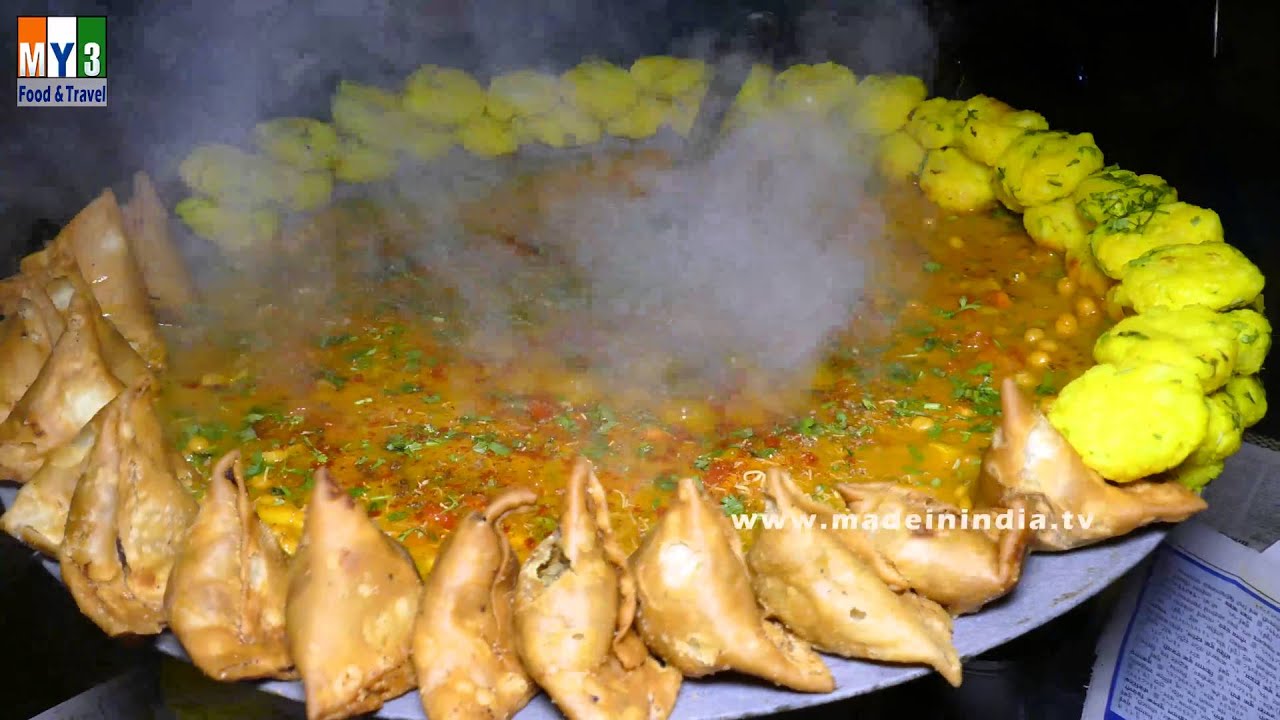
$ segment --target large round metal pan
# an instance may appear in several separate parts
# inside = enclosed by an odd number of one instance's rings
[[[1021,580],[1009,597],[955,623],[954,642],[962,657],[972,657],[1007,642],[1053,620],[1104,589],[1146,557],[1163,539],[1166,530],[1149,528],[1100,545],[1057,554],[1032,554],[1025,561]],[[833,693],[822,695],[798,694],[729,676],[685,682],[672,717],[678,720],[709,720],[760,716],[862,695],[920,677],[927,669],[827,658],[838,685]],[[122,179],[140,163],[153,171],[165,190],[175,182],[172,173],[177,161],[194,143],[226,139],[213,136],[173,137],[172,117],[157,117],[155,123],[166,123],[167,133],[142,125],[148,113],[130,112],[130,138],[146,136],[146,151],[107,153],[98,173]],[[308,72],[271,88],[257,110],[268,116],[287,114],[322,115],[337,71],[312,57]],[[182,74],[167,66],[168,72],[113,73],[113,82],[122,86],[115,96],[131,98],[134,112],[144,97],[166,96],[187,81]],[[424,718],[416,693],[409,693],[388,703],[377,718]],[[544,694],[539,696],[517,716],[522,720],[551,719],[561,717]],[[304,693],[299,682],[259,682],[262,691],[301,701]],[[427,45],[451,65],[467,52],[447,42],[438,31]],[[173,635],[167,632],[155,639],[156,649],[183,660],[186,655]],[[556,42],[567,63],[588,53],[578,42]],[[655,41],[652,48],[634,39],[626,48],[629,55],[660,51],[665,42]],[[0,486],[0,501],[11,506],[17,490],[13,485]],[[198,113],[205,113],[210,103],[176,104]],[[101,186],[96,179],[88,180],[82,196],[89,197]],[[30,203],[48,215],[55,204],[51,201]],[[517,65],[526,64],[500,53],[492,60]],[[0,256],[23,254],[21,247],[0,248]],[[57,563],[46,558],[45,566],[53,575],[60,576]],[[324,18],[346,26],[355,19],[345,16]],[[116,68],[124,67],[132,57],[116,58]],[[243,128],[223,130],[227,136],[242,135]],[[146,93],[143,78],[158,86]],[[386,75],[402,76],[407,70],[400,68]],[[201,132],[208,131],[213,123],[201,122]],[[521,23],[512,16],[506,23],[516,27]],[[202,75],[200,88],[211,79]],[[168,201],[179,195],[165,192]],[[157,138],[170,140],[162,147]],[[337,58],[344,53],[323,53]],[[141,55],[154,59],[150,50]],[[894,69],[919,72],[917,68]],[[696,26],[698,21],[681,18]],[[241,124],[254,118],[241,117]],[[76,193],[58,193],[77,198]]]
[[[963,658],[974,656],[1005,643],[1055,619],[1107,587],[1153,551],[1167,533],[1164,528],[1147,528],[1116,540],[1064,553],[1028,555],[1020,582],[1009,596],[973,615],[962,617],[955,622],[954,643]],[[924,668],[889,665],[827,657],[838,687],[833,693],[821,695],[799,694],[728,676],[685,681],[672,720],[715,720],[766,715],[866,694],[922,676],[928,671]],[[415,691],[388,702],[376,717],[415,720],[425,719]],[[561,717],[545,695],[540,695],[516,717],[520,720],[554,720]],[[304,690],[299,682],[259,682],[258,687],[265,692],[301,701]],[[173,634],[165,632],[155,640],[156,649],[181,660],[187,657]],[[0,486],[0,501],[10,507],[16,495],[15,486]],[[50,573],[60,578],[57,562],[46,558],[43,562]]]

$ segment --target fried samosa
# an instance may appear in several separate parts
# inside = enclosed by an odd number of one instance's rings
[[[930,664],[954,686],[961,684],[961,665],[951,639],[952,619],[939,604],[913,593],[896,593],[831,530],[811,524],[810,502],[784,473],[771,469],[766,482],[767,511],[778,521],[757,528],[754,544],[747,556],[754,592],[769,615],[784,622],[792,631],[821,650],[847,657],[902,663]]]
[[[835,686],[830,670],[810,646],[776,623],[767,620],[754,595],[740,541],[724,514],[703,497],[694,480],[687,478],[679,482],[676,500],[630,559],[639,598],[637,626],[648,647],[687,676],[699,677],[729,669],[757,676],[792,689],[807,692],[831,692]]]
[[[1139,480],[1121,485],[1111,484],[1085,465],[1081,457],[1010,379],[1001,387],[1003,418],[983,459],[976,499],[988,505],[1010,507],[1018,498],[1025,501],[1027,515],[1044,521],[1032,524],[1033,548],[1043,550],[1066,550],[1129,533],[1137,528],[1155,522],[1179,522],[1208,507],[1200,497],[1177,482]]]
[[[678,670],[661,664],[651,656],[632,627],[636,611],[635,584],[612,532],[604,490],[585,459],[577,461],[566,489],[566,502],[559,529],[540,543],[518,573],[514,609],[516,647],[525,668],[569,720],[612,720],[616,718],[660,720],[671,714],[682,680]]]
[[[285,631],[285,603],[288,586],[288,560],[268,527],[259,520],[245,486],[239,452],[233,451],[216,462],[202,503],[170,573],[164,600],[166,620],[196,666],[211,678],[223,681],[268,677],[281,678],[292,677]]]
[[[70,258],[88,282],[103,313],[151,367],[161,368],[165,366],[166,354],[148,298],[145,284],[124,232],[123,217],[113,191],[106,190],[72,219],[62,230],[50,246],[50,256],[43,261],[32,258],[33,263],[46,262],[55,267],[60,258]]]
[[[42,287],[24,277],[17,285],[19,294],[13,299],[13,310],[0,321],[0,422],[7,418],[14,407],[34,382],[65,328],[65,324]]]
[[[125,233],[149,296],[155,306],[172,316],[181,316],[196,300],[195,286],[181,253],[171,237],[169,215],[148,175],[139,171],[133,177],[133,194],[122,209]]]
[[[74,312],[81,312],[92,318],[103,358],[111,372],[124,384],[131,387],[143,381],[151,373],[147,363],[132,347],[115,326],[103,314],[88,284],[74,266],[55,268],[48,272],[53,275],[44,286],[53,307],[66,319]],[[84,300],[83,306],[72,306],[71,299],[78,296]]]
[[[124,386],[111,372],[102,356],[100,346],[86,298],[77,295],[71,299],[72,309],[67,318],[67,326],[35,379],[0,427],[0,478],[26,483],[39,468],[50,450],[73,439],[96,414],[123,390]]]
[[[434,720],[501,720],[512,716],[527,704],[537,690],[520,663],[514,641],[513,604],[518,567],[513,550],[499,527],[504,514],[533,505],[537,496],[529,490],[510,490],[496,498],[483,514],[475,512],[462,521],[442,547],[426,582],[414,631],[413,657],[424,713]]]
[[[304,686],[308,720],[339,719],[377,710],[384,702],[414,688],[414,670],[410,660],[412,633],[422,586],[409,553],[374,524],[348,493],[333,482],[323,468],[315,473],[315,489],[307,508],[302,537],[290,569],[285,615],[289,650]]]
[[[960,510],[921,491],[891,483],[840,484],[835,489],[845,499],[850,513],[859,518],[877,517],[873,527],[838,528],[837,535],[895,591],[909,590],[940,604],[956,615],[970,613],[1010,591],[1018,582],[1031,531],[1024,526],[998,530],[995,513],[987,513],[980,524],[974,520],[982,513],[968,513],[968,525],[962,527]],[[908,527],[909,518],[920,518],[920,527]],[[802,507],[808,498],[796,497],[796,504]],[[1018,509],[1024,503],[1015,499]]]
[[[13,504],[0,519],[0,528],[32,547],[50,556],[56,556],[63,539],[71,500],[78,481],[84,472],[99,431],[97,422],[90,422],[73,440],[51,451],[40,468],[26,484],[20,487]]]
[[[82,612],[110,635],[158,633],[164,626],[164,594],[173,563],[197,509],[196,501],[174,476],[154,405],[154,392],[148,383],[124,391],[102,411],[98,435],[84,472],[72,496],[64,538],[58,554],[63,578]]]

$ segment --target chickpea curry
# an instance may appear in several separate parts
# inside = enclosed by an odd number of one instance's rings
[[[678,479],[694,476],[728,515],[762,511],[763,469],[788,468],[802,489],[819,500],[833,500],[836,483],[889,480],[920,488],[965,508],[1000,412],[998,386],[1006,376],[1046,399],[1093,364],[1090,348],[1108,323],[1101,301],[1066,277],[1062,255],[1033,245],[1016,217],[1002,212],[950,216],[927,201],[914,186],[882,190],[881,204],[888,220],[880,249],[890,258],[895,287],[874,288],[795,393],[744,366],[717,387],[680,382],[658,356],[638,365],[660,369],[621,378],[565,350],[565,328],[572,326],[576,298],[550,265],[529,291],[542,311],[525,314],[518,342],[507,340],[502,351],[480,352],[466,313],[430,282],[430,270],[405,264],[339,296],[321,322],[286,347],[261,348],[232,340],[194,346],[176,341],[162,400],[175,443],[206,476],[213,459],[238,446],[255,506],[291,553],[296,547],[315,471],[322,466],[360,502],[379,526],[403,543],[424,573],[455,523],[510,486],[528,487],[541,497],[536,510],[511,516],[506,526],[522,556],[556,528],[562,493],[575,457],[591,458],[609,495],[619,541],[629,553],[673,501]],[[520,187],[537,189],[537,176]]]

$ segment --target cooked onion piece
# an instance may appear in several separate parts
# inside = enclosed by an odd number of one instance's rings
[[[158,331],[141,274],[124,234],[124,221],[114,194],[108,189],[72,219],[53,242],[51,262],[59,255],[72,259],[82,275],[88,282],[103,313],[119,330],[133,348],[153,367],[163,367],[166,359],[165,347]]]
[[[566,504],[559,529],[542,542],[519,571],[514,608],[516,648],[526,669],[569,719],[641,717],[657,720],[669,716],[681,684],[680,673],[655,661],[632,628],[636,610],[635,582],[613,537],[604,490],[585,459],[576,464],[566,490]]]
[[[41,286],[20,275],[15,286],[19,291],[0,326],[0,423],[4,420],[34,382],[66,326]]]
[[[55,556],[63,538],[72,497],[79,479],[84,472],[98,433],[98,425],[92,421],[71,441],[51,451],[31,480],[20,488],[12,506],[0,518],[0,527],[6,532],[47,555]]]
[[[258,520],[244,483],[239,453],[232,451],[215,464],[205,497],[172,568],[163,603],[168,623],[194,663],[209,677],[224,681],[266,677],[289,677],[292,664],[286,644],[284,612],[287,587],[287,559],[269,528]]]
[[[1178,483],[1140,480],[1118,486],[1109,483],[1085,465],[1080,455],[1031,403],[1009,378],[1001,387],[1003,419],[983,460],[982,475],[976,494],[989,504],[1009,506],[1019,499],[1025,500],[1027,512],[1044,518],[1044,527],[1032,526],[1035,549],[1064,550],[1119,536],[1152,522],[1179,522],[1204,509],[1207,504],[1198,496]]]
[[[150,299],[159,308],[171,314],[182,314],[196,299],[195,286],[184,260],[170,234],[168,211],[162,203],[154,185],[146,173],[138,172],[133,177],[133,195],[122,209],[123,222],[131,253],[137,264]]]
[[[693,480],[687,478],[679,482],[676,500],[629,561],[635,575],[639,606],[637,624],[643,639],[657,654],[689,676],[699,677],[725,670],[738,670],[802,692],[830,692],[836,686],[828,668],[810,646],[766,618],[756,601],[739,539],[722,512],[702,496]]]
[[[120,393],[124,386],[111,372],[103,358],[86,297],[77,295],[71,299],[71,311],[67,319],[67,326],[35,380],[0,427],[0,477],[23,482],[29,480],[43,462],[45,455],[58,446],[73,439],[95,414]]]
[[[59,559],[63,578],[81,610],[109,634],[154,634],[163,629],[163,597],[175,556],[196,511],[196,502],[175,477],[156,413],[152,388],[146,384],[123,392],[102,411],[100,430],[85,470],[73,494]]]
[[[1010,591],[1017,583],[1030,536],[1027,528],[996,529],[995,517],[989,514],[984,530],[974,526],[979,513],[968,514],[968,526],[960,525],[960,510],[921,491],[890,483],[839,484],[835,489],[845,500],[851,513],[865,523],[873,516],[877,519],[874,527],[843,528],[836,531],[840,538],[894,590],[909,590],[940,604],[956,615],[973,612]],[[797,506],[816,505],[800,495],[794,499]],[[907,522],[914,517],[927,524],[913,529]]]
[[[413,626],[422,586],[413,563],[402,547],[382,532],[322,468],[315,473],[315,489],[308,506],[302,539],[290,569],[286,614],[289,650],[304,685],[308,720],[343,718],[379,709],[385,701],[413,689],[414,681],[410,653]]]
[[[494,500],[485,513],[474,512],[460,523],[442,548],[425,583],[413,639],[413,657],[423,708],[428,717],[439,720],[473,718],[480,720],[496,720],[513,716],[530,700],[536,689],[521,665],[515,647],[513,609],[516,578],[519,570],[514,553],[499,524],[505,513],[532,505],[538,499],[531,490],[512,489]]]
[[[941,606],[911,592],[900,594],[894,591],[831,530],[809,524],[810,516],[829,517],[831,511],[808,500],[784,473],[771,469],[766,483],[767,509],[781,522],[773,527],[757,527],[754,545],[746,557],[752,571],[751,584],[766,611],[817,648],[843,656],[893,662],[929,664],[954,685],[961,684],[961,663],[951,641],[951,618]]]

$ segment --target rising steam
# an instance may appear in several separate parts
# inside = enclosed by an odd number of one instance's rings
[[[866,249],[883,238],[884,221],[868,188],[871,159],[849,149],[847,128],[792,121],[757,125],[729,137],[708,160],[644,174],[645,193],[628,195],[600,186],[558,205],[530,230],[532,243],[547,248],[579,278],[585,304],[578,352],[600,367],[624,370],[637,353],[656,354],[708,379],[733,364],[787,371],[807,368],[855,308],[868,283],[879,282]],[[561,70],[587,55],[625,62],[643,53],[704,51],[712,45],[707,30],[668,36],[676,11],[689,20],[690,8],[678,2],[597,3],[586,0],[546,3],[499,0],[415,4],[393,0],[364,3],[356,15],[350,3],[328,0],[305,7],[290,2],[250,0],[219,4],[188,2],[155,5],[136,20],[137,37],[155,66],[148,75],[171,100],[153,105],[127,146],[126,157],[162,176],[170,175],[184,153],[199,143],[242,140],[255,121],[284,114],[327,115],[328,98],[338,77],[396,87],[413,68],[428,62],[466,67],[482,77],[519,67]],[[500,244],[476,242],[465,231],[452,208],[460,198],[475,198],[525,164],[481,161],[457,155],[364,193],[415,205],[416,227],[402,227],[407,252],[460,295],[482,337],[510,336],[514,286],[535,261]],[[909,3],[862,3],[852,15],[821,3],[797,23],[801,59],[846,61],[857,71],[926,72],[933,56],[924,9]],[[272,278],[276,306],[288,306],[304,294],[324,299],[343,288],[324,253],[312,253],[287,282]],[[217,288],[220,301],[240,295],[235,277]],[[713,18],[702,26],[719,31],[724,24]],[[116,90],[112,101],[129,102],[124,90]]]

